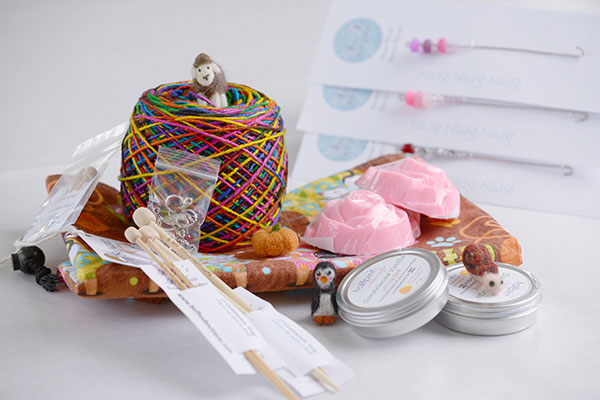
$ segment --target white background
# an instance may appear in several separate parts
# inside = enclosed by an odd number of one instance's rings
[[[286,139],[292,167],[302,134],[294,129],[308,86],[308,76],[328,8],[328,2],[141,1],[64,2],[3,1],[0,5],[0,109],[2,137],[0,152],[0,183],[3,187],[0,255],[10,254],[13,242],[26,230],[45,198],[44,176],[61,172],[77,143],[126,119],[141,92],[158,84],[188,79],[190,65],[197,52],[207,52],[222,65],[230,81],[247,84],[266,93],[281,105],[288,132]],[[412,333],[389,340],[377,341],[359,338],[341,321],[330,327],[317,327],[310,321],[310,291],[269,294],[264,297],[319,338],[330,351],[356,371],[357,378],[343,387],[339,399],[435,398],[458,399],[519,399],[598,398],[600,391],[599,305],[596,286],[600,279],[598,260],[599,220],[480,205],[521,241],[526,268],[541,280],[544,300],[536,326],[519,334],[494,338],[474,337],[451,332],[433,322]],[[134,300],[99,300],[79,298],[66,289],[46,294],[29,276],[11,271],[10,263],[0,265],[0,364],[0,399],[129,399],[276,399],[281,397],[262,376],[236,377],[181,313],[171,303],[156,305]],[[548,1],[502,2],[556,10],[600,14],[598,1]],[[43,244],[51,268],[67,257],[59,239]],[[116,184],[115,169],[103,181]],[[334,398],[326,394],[316,398]]]

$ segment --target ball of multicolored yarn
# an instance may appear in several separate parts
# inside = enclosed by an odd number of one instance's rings
[[[229,108],[216,108],[197,104],[190,81],[163,85],[145,92],[136,104],[131,117],[130,126],[122,145],[121,186],[121,199],[124,215],[132,222],[131,217],[136,208],[147,205],[155,160],[160,145],[188,151],[205,157],[217,159],[222,163],[218,179],[202,230],[199,251],[204,252],[224,251],[248,244],[253,233],[260,229],[273,225],[279,217],[287,180],[287,154],[284,147],[284,128],[279,106],[265,95],[243,85],[230,84],[227,93]]]

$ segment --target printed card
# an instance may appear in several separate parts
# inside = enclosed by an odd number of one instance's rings
[[[321,84],[399,92],[414,90],[446,95],[465,96],[595,112],[600,112],[600,75],[596,72],[600,61],[600,17],[551,12],[495,5],[453,2],[392,2],[380,0],[365,2],[357,0],[338,0],[333,2],[323,33],[312,73],[312,81]],[[581,55],[584,48],[584,57],[574,57],[536,54],[529,52],[460,48],[443,54],[435,51],[435,45],[441,37],[451,43],[509,47]],[[407,45],[413,38],[433,40],[432,53],[426,54],[421,51],[413,53]]]

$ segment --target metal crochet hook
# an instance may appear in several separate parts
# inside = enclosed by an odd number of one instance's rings
[[[562,170],[564,176],[571,176],[574,172],[573,167],[563,164],[550,163],[532,160],[518,158],[507,156],[501,156],[475,152],[471,152],[433,147],[417,146],[410,144],[406,144],[401,147],[402,152],[407,153],[415,154],[424,158],[428,156],[443,158],[466,159],[476,159],[493,161],[514,163],[518,164]]]
[[[554,112],[558,112],[565,113],[576,122],[582,122],[588,119],[589,115],[587,112],[575,110],[540,106],[483,99],[460,96],[449,96],[417,91],[408,91],[400,94],[406,105],[417,108],[431,108],[442,104],[461,105],[474,105],[487,107],[506,108],[524,110],[530,110]]]
[[[579,46],[574,46],[575,52],[560,52],[532,49],[515,47],[488,45],[482,45],[473,40],[468,43],[456,43],[447,41],[445,38],[440,38],[437,42],[427,39],[421,42],[417,37],[406,43],[406,46],[410,48],[411,52],[415,53],[420,52],[427,54],[437,53],[446,54],[457,49],[475,49],[492,50],[507,51],[545,55],[554,56],[576,58],[580,58],[584,56],[585,52],[583,47]]]

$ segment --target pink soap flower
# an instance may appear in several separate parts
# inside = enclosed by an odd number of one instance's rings
[[[403,210],[388,203],[378,194],[363,190],[355,190],[343,198],[329,201],[312,221],[307,228],[303,238],[306,243],[322,249],[345,255],[366,255],[377,254],[395,249],[404,248],[415,243],[416,238],[420,233],[418,215],[411,214],[412,218]]]
[[[404,158],[404,159],[375,167],[371,167],[356,181],[356,185],[363,189],[369,190],[377,193],[390,203],[437,219],[448,219],[457,218],[460,213],[460,195],[457,189],[446,176],[442,169],[412,157]]]

